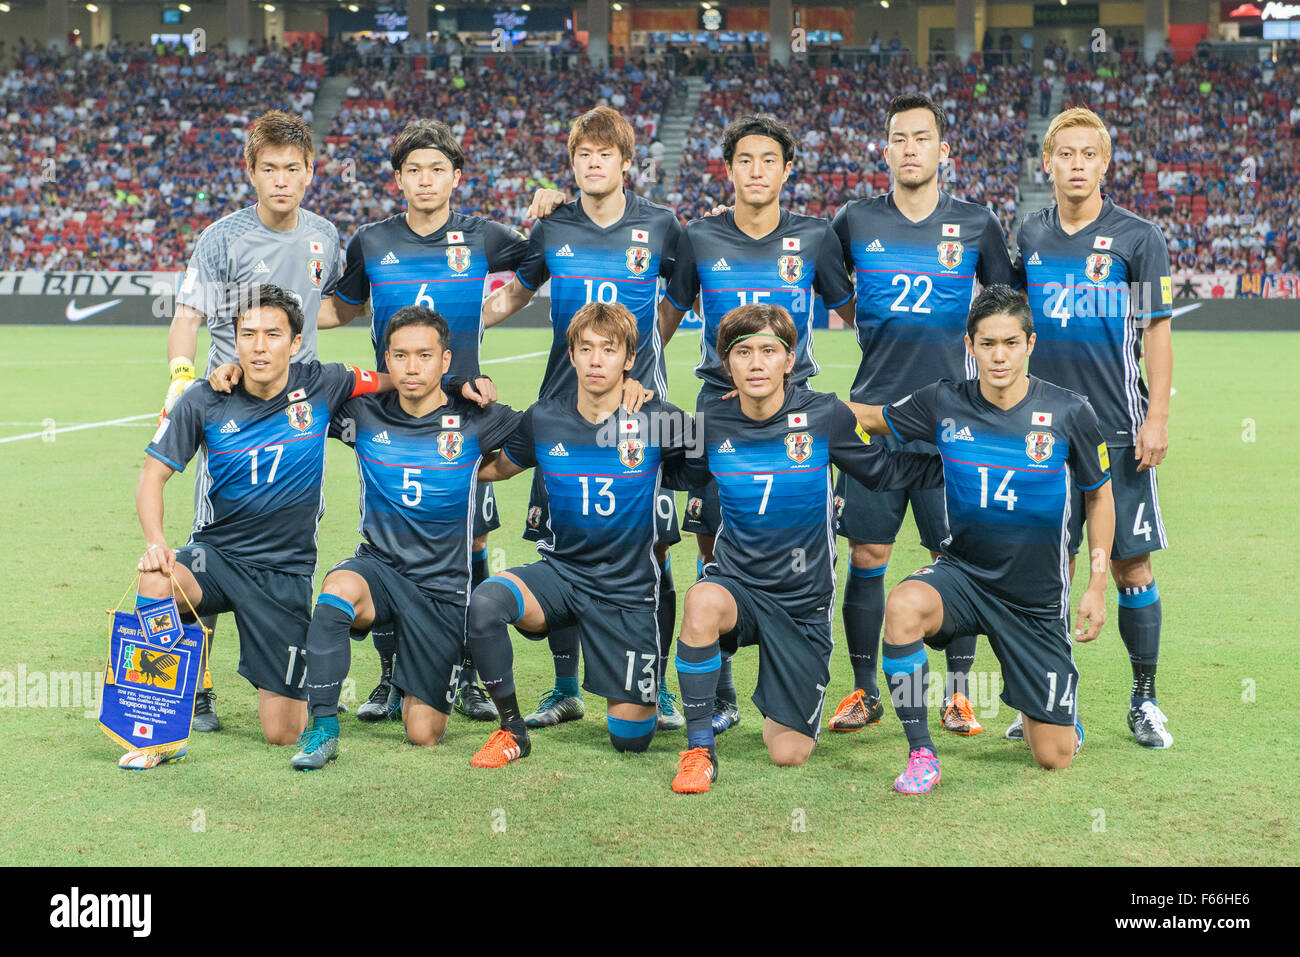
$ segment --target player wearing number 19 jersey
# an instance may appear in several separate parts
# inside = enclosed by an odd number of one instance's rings
[[[837,238],[825,220],[788,211],[780,206],[781,191],[793,168],[796,141],[790,130],[771,116],[749,116],[734,121],[724,132],[723,154],[735,193],[734,210],[688,222],[666,294],[661,322],[666,342],[698,295],[704,325],[696,374],[702,381],[696,409],[732,389],[717,349],[718,328],[723,315],[744,304],[768,304],[784,308],[795,324],[798,342],[791,344],[796,358],[790,381],[800,388],[819,371],[813,355],[813,307],[816,296],[847,322],[852,322],[854,295]],[[711,559],[720,517],[716,484],[711,481],[688,492],[687,516],[682,529],[696,534],[700,557],[698,568]],[[719,733],[740,720],[728,659],[723,663],[715,728]]]
[[[1090,398],[1114,455],[1116,533],[1109,563],[1119,591],[1119,631],[1130,657],[1133,677],[1127,725],[1143,747],[1168,748],[1173,742],[1156,699],[1155,681],[1163,610],[1149,554],[1168,545],[1159,505],[1155,467],[1164,459],[1168,445],[1167,425],[1172,375],[1172,286],[1167,246],[1158,227],[1117,206],[1100,193],[1110,155],[1110,137],[1102,120],[1089,109],[1075,108],[1056,116],[1043,139],[1043,163],[1052,180],[1056,204],[1025,219],[1019,234],[1020,256],[1039,339],[1030,366],[1031,373]],[[1082,518],[1076,504],[1069,536],[1072,554],[1080,547]],[[1149,385],[1141,372],[1144,359]]]
[[[862,427],[875,434],[891,433],[901,441],[929,438],[941,451],[949,532],[939,559],[901,582],[889,595],[886,608],[884,664],[893,704],[908,739],[909,761],[894,785],[902,793],[926,793],[940,782],[939,762],[928,732],[924,701],[928,672],[925,644],[941,647],[960,634],[985,633],[1003,669],[1003,701],[1022,711],[1026,741],[1042,768],[1067,768],[1083,737],[1077,709],[1078,677],[1069,630],[1070,586],[1067,540],[1074,491],[1086,497],[1090,546],[1109,548],[1114,527],[1106,445],[1092,409],[1084,397],[1026,374],[1027,361],[1034,348],[1034,323],[1024,294],[1001,284],[982,291],[971,306],[966,342],[979,367],[978,380],[941,380],[889,404],[855,406]],[[1105,619],[1105,569],[1094,567],[1078,609],[1075,634],[1083,641],[1095,639]]]
[[[528,247],[523,237],[512,229],[480,217],[463,215],[450,210],[450,197],[460,180],[466,156],[449,128],[441,122],[416,122],[405,128],[394,141],[389,159],[408,206],[405,212],[359,228],[348,242],[344,271],[331,298],[321,306],[321,329],[349,322],[363,311],[368,298],[372,307],[371,332],[378,368],[384,369],[385,325],[396,311],[408,305],[422,305],[440,313],[450,326],[451,374],[471,378],[479,376],[480,313],[487,274],[515,269]],[[500,525],[490,484],[477,487],[475,515],[474,570],[476,582],[487,576],[486,543],[488,533]],[[357,714],[364,719],[380,718],[398,699],[387,693],[392,664],[392,642],[384,632],[374,633],[383,671],[381,682]],[[472,669],[467,669],[465,702],[471,717],[492,718],[489,704],[474,683]]]
[[[963,342],[965,323],[977,280],[983,286],[1012,282],[1013,271],[999,222],[987,208],[957,200],[939,190],[937,171],[948,155],[945,113],[923,94],[895,96],[888,108],[886,159],[893,175],[894,190],[881,196],[851,201],[839,210],[832,224],[855,282],[856,306],[854,325],[863,356],[850,393],[855,402],[883,404],[943,378],[962,381],[975,373]],[[850,567],[843,607],[846,640],[855,681],[853,692],[842,700],[828,726],[833,731],[855,731],[878,720],[883,709],[877,688],[877,661],[885,598],[884,575],[909,502],[922,544],[936,557],[947,531],[942,488],[872,492],[841,472],[836,488],[837,532],[851,541]],[[981,730],[967,697],[966,679],[975,654],[976,635],[965,635],[946,646],[948,671],[942,712],[945,729],[972,735]],[[938,451],[927,439],[906,446],[913,451]],[[888,447],[899,447],[892,435],[879,439]]]

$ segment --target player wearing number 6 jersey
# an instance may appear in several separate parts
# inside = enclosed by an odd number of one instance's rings
[[[289,363],[300,346],[304,318],[292,293],[268,284],[247,289],[235,317],[235,345],[243,380],[227,395],[215,392],[207,382],[198,383],[183,394],[152,438],[136,492],[137,510],[148,546],[140,565],[140,595],[150,599],[175,596],[181,608],[193,607],[200,616],[233,610],[240,632],[239,673],[258,688],[260,725],[269,743],[290,744],[306,724],[305,653],[319,519],[323,511],[324,445],[332,418],[350,397],[391,388],[387,376],[338,364]],[[174,552],[166,544],[163,532],[163,486],[201,450],[206,450],[210,476],[189,543]]]
[[[854,325],[863,356],[850,393],[854,402],[882,404],[945,377],[957,381],[974,376],[973,362],[963,346],[965,323],[977,280],[983,286],[1011,282],[1013,271],[999,222],[987,208],[953,199],[938,189],[938,171],[949,155],[944,111],[921,93],[896,96],[888,106],[886,159],[894,179],[891,193],[848,202],[832,222],[857,290]],[[827,726],[833,731],[855,731],[878,720],[883,709],[877,688],[877,660],[885,597],[884,574],[909,503],[922,544],[936,557],[947,534],[942,488],[873,493],[842,473],[837,484],[837,532],[851,541],[850,568],[843,608],[846,642],[855,680],[854,689],[840,704]],[[948,669],[942,718],[945,729],[966,735],[980,732],[967,696],[967,676],[975,654],[976,635],[957,637],[946,649]],[[937,451],[927,439],[908,447],[914,451]],[[880,440],[889,448],[897,445],[891,435]]]
[[[719,357],[739,393],[739,399],[714,399],[699,410],[703,456],[687,460],[688,478],[697,483],[710,474],[718,484],[721,518],[713,560],[686,596],[677,662],[689,739],[672,786],[679,793],[706,792],[718,776],[712,716],[722,654],[750,644],[760,647],[758,686],[753,701],[765,718],[763,736],[774,764],[803,765],[815,747],[829,675],[835,578],[831,464],[843,469],[871,488],[935,487],[942,479],[935,455],[884,451],[857,430],[852,412],[834,396],[796,387],[790,380],[797,361],[795,325],[784,308],[751,304],[729,312],[718,325]]]
[[[308,672],[306,685],[312,722],[291,765],[298,770],[317,770],[338,754],[338,696],[350,665],[350,637],[362,637],[370,627],[394,633],[397,651],[392,682],[404,699],[402,712],[408,740],[420,746],[439,743],[458,691],[470,589],[470,555],[477,466],[484,455],[498,449],[520,415],[507,406],[493,403],[484,408],[462,397],[445,395],[439,383],[451,358],[447,323],[434,311],[411,305],[395,313],[386,327],[386,361],[396,392],[348,402],[331,423],[331,434],[355,448],[361,485],[361,542],[355,556],[337,564],[324,581],[307,638]]]
[[[1043,768],[1067,768],[1083,737],[1076,701],[1078,682],[1069,630],[1070,584],[1067,545],[1073,490],[1080,489],[1086,501],[1090,547],[1109,550],[1114,526],[1107,447],[1090,405],[1082,396],[1026,374],[1026,364],[1034,348],[1034,322],[1024,294],[1003,285],[982,291],[971,306],[966,341],[979,369],[978,380],[940,380],[886,406],[854,405],[862,427],[874,434],[890,433],[901,442],[929,438],[941,451],[949,534],[938,560],[902,581],[886,602],[884,664],[893,704],[908,739],[910,761],[894,785],[902,793],[927,793],[940,781],[940,771],[924,708],[928,668],[925,644],[940,648],[957,635],[985,633],[1003,669],[1003,700],[1023,713],[1024,737]],[[1105,619],[1105,569],[1094,566],[1078,610],[1076,638],[1088,642],[1097,636]]]
[[[1118,629],[1130,656],[1133,677],[1127,724],[1142,747],[1167,748],[1173,743],[1157,701],[1155,685],[1163,608],[1149,554],[1168,545],[1159,507],[1156,469],[1167,453],[1172,371],[1172,287],[1167,245],[1158,227],[1115,205],[1100,192],[1110,156],[1110,136],[1103,121],[1090,110],[1075,107],[1056,116],[1044,137],[1042,163],[1053,184],[1056,204],[1027,218],[1019,233],[1020,261],[1033,309],[1039,343],[1029,366],[1033,374],[1089,397],[1115,456],[1114,483],[1116,531],[1110,557],[1111,573],[1119,589]],[[1071,555],[1079,551],[1082,517],[1077,495],[1070,531]],[[1149,387],[1141,371],[1144,358]]]
[[[618,751],[645,752],[656,730],[659,644],[657,630],[660,572],[654,553],[657,534],[655,507],[663,470],[680,471],[688,422],[684,412],[654,398],[633,415],[620,407],[625,375],[634,363],[637,338],[635,320],[622,305],[596,302],[579,309],[566,331],[578,386],[576,397],[541,400],[526,411],[496,460],[484,468],[479,477],[501,480],[535,467],[542,475],[550,508],[549,535],[537,544],[543,560],[494,575],[473,591],[469,611],[469,647],[501,715],[501,727],[472,760],[476,767],[500,767],[530,754],[529,734],[516,700],[509,624],[528,637],[539,638],[555,627],[576,629],[585,666],[585,689],[607,699],[607,722],[612,744]]]
[[[408,205],[403,213],[360,227],[348,241],[344,271],[331,297],[322,302],[319,325],[322,330],[347,323],[363,312],[368,299],[372,307],[371,334],[378,369],[385,370],[385,327],[396,310],[416,304],[439,312],[450,327],[451,374],[474,379],[484,391],[491,383],[479,380],[480,312],[488,273],[513,270],[520,264],[528,246],[517,231],[480,217],[461,214],[450,210],[450,198],[460,181],[466,157],[450,128],[440,122],[424,121],[408,125],[395,139],[389,155],[394,177]],[[480,485],[476,491],[474,561],[475,582],[487,576],[486,544],[488,533],[500,526],[491,485]],[[376,630],[375,643],[381,657],[381,682],[357,713],[364,720],[380,720],[397,701],[397,695],[389,693],[393,647],[391,635]],[[496,717],[474,681],[472,667],[462,674],[464,691],[460,705],[470,717],[485,721]]]

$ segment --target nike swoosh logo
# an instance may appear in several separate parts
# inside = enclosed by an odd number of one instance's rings
[[[69,321],[78,322],[98,313],[106,310],[120,303],[122,299],[115,299],[108,302],[89,307],[77,308],[75,298],[68,303],[65,312],[65,316]]]

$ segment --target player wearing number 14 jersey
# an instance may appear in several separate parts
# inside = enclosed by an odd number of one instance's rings
[[[1020,257],[1039,338],[1029,369],[1035,375],[1089,397],[1114,454],[1115,537],[1110,559],[1112,576],[1120,590],[1118,628],[1130,657],[1133,677],[1127,723],[1140,746],[1160,749],[1173,744],[1157,701],[1155,683],[1162,619],[1161,601],[1149,554],[1168,545],[1159,507],[1156,469],[1167,453],[1172,371],[1172,286],[1167,246],[1159,228],[1104,198],[1100,187],[1110,159],[1110,136],[1103,121],[1089,109],[1075,108],[1056,116],[1044,137],[1042,162],[1052,181],[1056,203],[1026,219],[1019,233]],[[1080,548],[1082,514],[1076,503],[1070,530],[1071,554]],[[1143,359],[1150,385],[1142,376]]]
[[[977,280],[983,286],[1012,282],[1012,266],[997,219],[984,207],[956,200],[938,189],[938,167],[948,156],[945,113],[923,94],[895,96],[888,109],[886,159],[893,176],[893,190],[881,196],[848,202],[832,222],[856,286],[855,328],[863,356],[850,393],[854,401],[881,405],[943,378],[959,381],[974,376],[973,362],[963,344],[964,327]],[[843,607],[846,641],[855,681],[854,691],[842,700],[828,726],[831,731],[855,731],[878,720],[883,710],[877,687],[877,656],[885,603],[884,574],[909,502],[922,544],[936,558],[947,531],[942,488],[872,492],[841,472],[836,488],[837,532],[851,541],[850,567]],[[967,735],[981,731],[967,697],[966,681],[975,653],[976,635],[962,635],[946,647],[948,670],[942,714],[945,729]],[[937,451],[927,439],[907,445],[912,451]],[[880,440],[888,447],[898,447],[897,440],[888,435]]]

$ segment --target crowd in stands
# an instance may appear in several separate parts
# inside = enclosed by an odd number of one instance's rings
[[[525,227],[528,202],[539,185],[574,193],[565,143],[572,118],[602,102],[620,110],[635,125],[638,152],[630,174],[632,188],[676,209],[684,222],[732,199],[721,156],[721,130],[743,112],[773,112],[800,141],[783,202],[797,211],[830,218],[846,201],[890,188],[883,152],[885,105],[897,92],[926,92],[948,112],[951,159],[940,173],[944,190],[993,210],[1010,238],[1026,144],[1026,117],[1038,85],[1028,63],[964,66],[945,59],[923,69],[886,55],[853,69],[795,63],[788,67],[701,64],[705,89],[686,139],[676,183],[663,181],[659,129],[668,101],[684,94],[662,67],[634,60],[610,69],[548,69],[538,64],[482,56],[461,70],[439,65],[443,57],[395,57],[387,68],[327,48],[323,53],[270,45],[236,57],[217,45],[201,56],[115,42],[107,48],[61,54],[19,41],[0,61],[0,270],[178,270],[187,262],[198,232],[213,219],[255,201],[241,161],[245,126],[264,109],[284,108],[311,120],[321,76],[340,55],[350,64],[348,98],[333,117],[304,205],[335,222],[345,242],[357,225],[391,215],[402,207],[387,157],[394,136],[409,119],[435,117],[450,123],[466,149],[466,169],[453,203],[458,210]],[[1065,103],[1091,105],[1111,124],[1115,147],[1105,190],[1115,201],[1162,225],[1176,271],[1293,270],[1300,268],[1300,53],[1289,47],[1277,63],[1220,62],[1211,50],[1179,65],[1166,55],[1147,67],[1130,55],[1097,68],[1067,62]]]
[[[1300,50],[1287,48],[1278,62],[1248,63],[1220,60],[1207,44],[1201,54],[1177,65],[1168,57],[1147,68],[1138,62],[1098,74],[1073,74],[1067,78],[1065,105],[1088,105],[1105,117],[1113,135],[1112,162],[1106,188],[1116,202],[1158,223],[1166,236],[1175,271],[1206,272],[1239,270],[1296,271],[1300,265]]]

